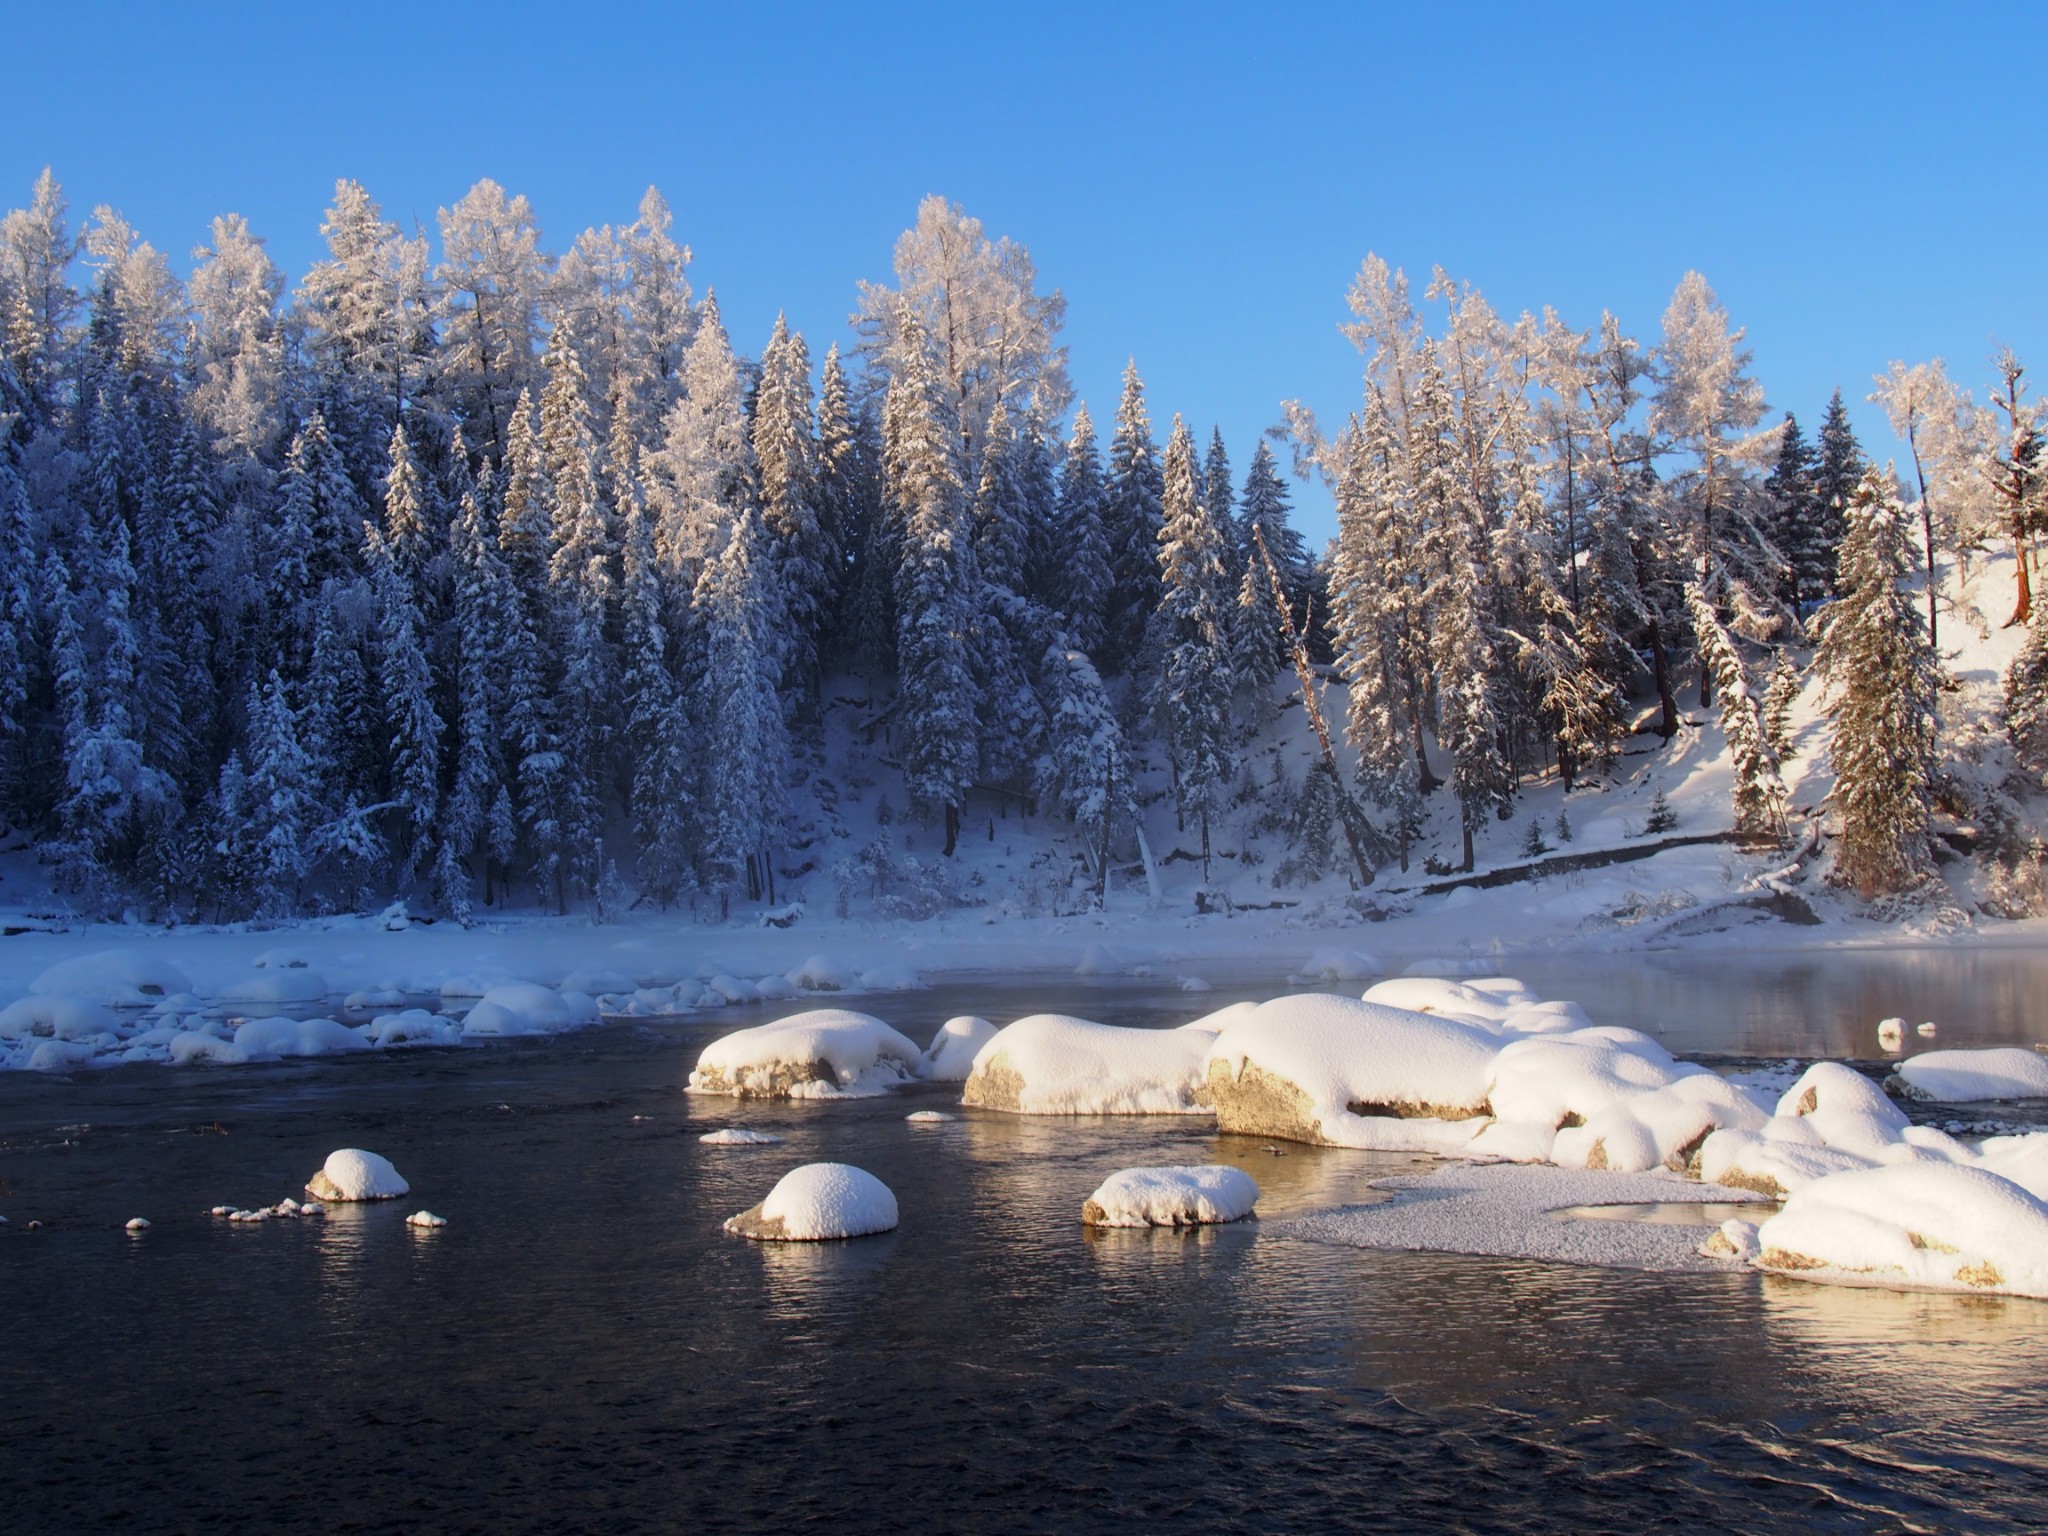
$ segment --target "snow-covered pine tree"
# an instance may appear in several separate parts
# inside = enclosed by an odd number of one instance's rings
[[[1369,391],[1363,420],[1339,442],[1341,468],[1335,485],[1338,528],[1330,570],[1331,631],[1337,670],[1347,685],[1346,737],[1358,755],[1358,781],[1367,798],[1391,816],[1393,841],[1402,870],[1407,870],[1410,845],[1421,829],[1419,700],[1410,622],[1418,597],[1387,412],[1377,391]]]
[[[205,427],[234,477],[267,459],[284,424],[282,413],[286,348],[276,310],[285,282],[242,215],[226,214],[212,221],[213,246],[200,248],[188,288],[193,318],[185,365],[194,382],[185,406],[191,419]]]
[[[549,263],[539,246],[539,230],[525,196],[507,197],[502,187],[486,177],[451,207],[438,211],[444,257],[435,274],[441,284],[435,302],[442,346],[439,358],[440,378],[482,452],[494,459],[503,453],[513,405],[521,392],[536,383],[536,340],[541,333],[540,303],[546,287]]]
[[[917,802],[943,813],[948,857],[955,851],[962,805],[976,765],[975,696],[966,648],[975,582],[967,501],[957,461],[957,435],[917,317],[906,308],[899,321],[890,366],[883,430],[887,496],[901,543],[895,586],[898,671],[898,718],[906,788]]]
[[[308,872],[307,840],[312,828],[311,768],[299,740],[298,723],[279,672],[273,667],[263,688],[250,699],[248,733],[251,758],[246,784],[244,839],[248,851],[254,901],[261,915],[278,918],[292,915],[298,908],[300,887]]]
[[[1058,473],[1051,425],[1036,402],[1025,412],[1018,438],[1017,473],[1026,528],[1026,557],[1022,595],[1047,612],[1055,612],[1064,586],[1059,568],[1066,557],[1058,516]]]
[[[675,902],[690,878],[691,746],[694,735],[669,658],[663,581],[654,549],[652,525],[637,495],[626,506],[624,547],[622,687],[631,770],[629,797],[637,854],[637,871],[642,892],[665,910]]]
[[[757,495],[757,471],[746,421],[742,370],[732,351],[713,293],[707,293],[684,364],[684,392],[665,420],[663,445],[643,461],[657,553],[673,594],[687,600],[703,564],[716,552],[741,509]]]
[[[1311,584],[1310,563],[1303,539],[1288,521],[1288,493],[1265,442],[1260,441],[1247,471],[1237,528],[1240,547],[1235,561],[1233,651],[1236,686],[1251,699],[1251,725],[1256,729],[1270,724],[1272,713],[1271,687],[1274,676],[1292,665],[1288,641],[1256,539],[1260,538],[1279,572],[1295,625],[1302,625],[1308,617],[1303,600]],[[1220,439],[1211,454],[1212,462],[1221,453]],[[1212,518],[1217,499],[1211,487]]]
[[[782,609],[762,521],[751,504],[745,504],[698,582],[694,606],[704,638],[705,662],[697,711],[704,728],[702,809],[705,882],[728,912],[731,895],[741,891],[754,900],[771,894],[772,852],[784,814],[789,744],[778,692],[780,667],[772,629]]]
[[[1093,665],[1084,652],[1062,635],[1050,645],[1041,661],[1041,687],[1047,702],[1045,745],[1034,772],[1034,790],[1044,802],[1067,814],[1074,823],[1099,893],[1116,831],[1134,816],[1130,799],[1132,779],[1128,750],[1112,704]]]
[[[1022,484],[1019,441],[1009,411],[999,403],[990,415],[981,451],[981,471],[971,510],[975,558],[982,580],[1010,594],[1021,594],[1025,588],[1026,565],[1029,553],[1029,513]]]
[[[498,518],[498,545],[519,592],[530,597],[544,590],[554,550],[554,491],[543,459],[530,393],[522,392],[515,404],[509,425],[501,479],[502,503]]]
[[[1721,622],[1703,588],[1696,583],[1688,588],[1687,598],[1702,667],[1709,672],[1719,696],[1721,721],[1734,768],[1733,805],[1737,832],[1782,839],[1785,831],[1786,794],[1765,720],[1733,636]]]
[[[1858,442],[1849,421],[1840,388],[1834,390],[1817,438],[1813,476],[1814,510],[1817,521],[1809,546],[1799,551],[1792,562],[1799,567],[1802,601],[1817,601],[1833,595],[1839,547],[1846,529],[1846,510],[1865,472],[1871,467]]]
[[[820,641],[834,586],[833,571],[839,560],[820,519],[816,431],[813,418],[809,354],[801,333],[791,333],[781,315],[762,355],[750,437],[759,475],[761,515],[771,543],[775,587],[787,611],[780,622],[780,642],[787,654],[784,687],[813,696],[820,686]]]
[[[1176,415],[1168,445],[1163,480],[1163,522],[1158,536],[1161,601],[1159,609],[1162,659],[1159,693],[1160,711],[1173,760],[1177,810],[1200,826],[1204,880],[1210,873],[1210,824],[1235,766],[1228,719],[1232,679],[1227,613],[1227,529],[1217,526],[1199,488],[1193,439],[1184,421]]]
[[[427,566],[435,540],[428,521],[425,485],[402,420],[394,427],[388,447],[388,470],[385,478],[383,537],[395,566],[411,588],[416,602],[424,602]]]
[[[1105,635],[1102,657],[1106,670],[1115,674],[1133,665],[1147,626],[1160,601],[1160,574],[1154,552],[1158,546],[1162,515],[1163,478],[1145,404],[1143,385],[1132,359],[1127,364],[1110,452],[1101,516],[1112,579],[1105,612]]]
[[[0,265],[7,303],[1,349],[19,381],[31,421],[40,426],[55,419],[69,370],[74,316],[80,299],[69,279],[69,269],[82,244],[68,224],[66,199],[48,167],[37,176],[28,208],[12,210],[0,219]]]
[[[517,596],[487,520],[490,491],[488,480],[464,493],[451,535],[455,559],[454,610],[455,643],[455,756],[453,780],[441,820],[442,855],[436,866],[441,898],[459,917],[468,911],[476,866],[484,870],[483,893],[486,904],[496,895],[488,839],[490,816],[508,781],[502,746],[503,686],[517,632]]]
[[[427,864],[439,803],[440,746],[443,727],[433,700],[434,680],[423,637],[421,616],[411,588],[382,532],[370,523],[364,523],[365,553],[378,610],[378,678],[384,716],[390,729],[388,765],[390,796],[402,814],[404,829],[400,868],[408,876],[421,872]]]
[[[1766,742],[1780,764],[1796,755],[1791,733],[1791,716],[1804,682],[1786,646],[1773,649],[1771,673],[1765,690],[1761,708],[1761,719]]]
[[[1784,414],[1775,466],[1761,487],[1770,507],[1770,532],[1786,561],[1778,595],[1785,605],[1796,610],[1801,603],[1822,601],[1827,596],[1825,527],[1815,477],[1818,462],[1793,413]]]
[[[1986,471],[2002,528],[2014,545],[2016,597],[2014,612],[2005,627],[2030,623],[2033,607],[2031,573],[2033,536],[2042,520],[2043,455],[2040,405],[2024,400],[2024,368],[2011,348],[2005,348],[1993,361],[2001,379],[1991,398],[1994,407],[2005,418],[2004,441],[1992,451]]]
[[[1815,662],[1828,687],[1822,703],[1830,713],[1829,752],[1837,778],[1832,797],[1843,821],[1834,874],[1866,899],[1904,891],[1933,872],[1929,833],[1933,780],[1939,764],[1938,669],[1916,604],[1904,587],[1915,565],[1909,524],[1893,477],[1873,466],[1866,471],[1849,504],[1840,564],[1840,595],[1820,616]]]
[[[1076,410],[1063,462],[1056,517],[1062,558],[1048,588],[1051,606],[1059,615],[1063,628],[1090,657],[1103,656],[1107,632],[1106,621],[1113,584],[1104,519],[1106,493],[1093,427],[1085,404]]]
[[[2016,756],[2022,767],[2040,783],[2048,784],[2048,618],[2037,612],[2029,622],[2026,641],[2006,672],[2002,705],[2003,719]]]
[[[830,643],[820,649],[870,672],[888,674],[894,671],[893,578],[897,563],[896,548],[882,510],[871,418],[854,410],[847,378],[836,343],[828,351],[821,379],[818,415],[818,486],[821,522],[828,531],[829,545],[836,553],[828,628]]]

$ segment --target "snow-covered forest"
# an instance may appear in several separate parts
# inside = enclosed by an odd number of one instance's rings
[[[1495,313],[1475,288],[1438,272],[1416,302],[1403,275],[1368,257],[1347,297],[1367,387],[1341,424],[1291,404],[1275,441],[1231,444],[1150,402],[1135,363],[1099,422],[1068,384],[1061,295],[1043,285],[1026,250],[934,196],[898,243],[892,281],[857,288],[850,346],[817,356],[798,332],[732,338],[653,190],[633,218],[549,250],[528,203],[487,180],[410,233],[344,180],[322,227],[329,254],[293,281],[239,216],[218,218],[188,277],[107,207],[76,228],[48,173],[0,230],[0,816],[77,912],[202,921],[377,908],[396,898],[454,919],[505,906],[613,913],[635,903],[725,917],[817,867],[848,776],[824,773],[827,750],[928,824],[940,859],[953,856],[971,796],[1046,827],[1083,897],[1133,852],[1144,797],[1165,793],[1207,870],[1212,823],[1251,810],[1284,831],[1293,876],[1404,871],[1431,816],[1454,816],[1463,855],[1536,784],[1600,779],[1633,735],[1674,738],[1692,702],[1723,731],[1733,783],[1725,826],[1788,841],[1788,720],[1811,675],[1826,714],[1835,877],[1862,898],[1908,895],[1933,874],[1938,817],[1967,823],[2010,916],[2040,909],[2040,852],[2025,804],[2048,766],[2048,620],[2032,609],[2030,547],[2048,513],[2037,408],[2013,357],[1986,365],[1981,404],[1937,363],[1897,364],[1872,387],[1905,449],[1895,472],[1858,445],[1839,392],[1814,429],[1768,407],[1737,328],[1699,274],[1685,274],[1655,330]],[[2012,558],[2011,622],[2027,634],[2002,688],[2003,739],[1964,758],[1942,726],[1957,619],[1940,596],[1990,555]],[[1339,750],[1287,783],[1257,776],[1297,664],[1327,690]],[[1289,524],[1289,472],[1323,476],[1336,497],[1339,537],[1315,553]],[[903,878],[878,839],[846,878]]]

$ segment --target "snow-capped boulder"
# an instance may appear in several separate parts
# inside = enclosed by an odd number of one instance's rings
[[[1929,1127],[1914,1127],[1873,1081],[1841,1063],[1819,1062],[1810,1067],[1779,1100],[1776,1114],[1761,1126],[1718,1129],[1700,1146],[1696,1170],[1706,1180],[1780,1197],[1828,1176],[1881,1164],[1954,1163],[1973,1161],[1973,1154],[1947,1134]]]
[[[884,1092],[914,1077],[921,1054],[913,1042],[878,1018],[849,1010],[820,1008],[726,1035],[706,1046],[689,1078],[689,1092],[742,1097],[822,1098],[867,1096]]]
[[[1304,981],[1335,983],[1369,982],[1385,975],[1385,968],[1373,955],[1350,949],[1325,948],[1315,951],[1304,964],[1298,973]]]
[[[276,1017],[249,1020],[236,1029],[233,1043],[234,1061],[249,1062],[268,1059],[353,1053],[372,1048],[366,1037],[332,1019],[295,1019]]]
[[[116,1030],[116,1020],[109,1008],[91,998],[73,994],[46,993],[22,998],[0,1010],[0,1039],[20,1040],[35,1037],[69,1041],[84,1041]]]
[[[447,1219],[423,1209],[406,1216],[406,1225],[414,1230],[429,1231],[445,1228],[448,1224]]]
[[[1438,1015],[1498,1031],[1516,1010],[1539,1006],[1541,1000],[1512,978],[1481,978],[1467,983],[1434,977],[1406,976],[1379,982],[1363,993],[1363,1001],[1407,1011]]]
[[[1240,1169],[1226,1165],[1135,1167],[1111,1175],[1088,1198],[1082,1209],[1083,1224],[1108,1227],[1184,1226],[1232,1222],[1251,1216],[1260,1193],[1256,1180]]]
[[[930,1082],[965,1082],[971,1073],[975,1059],[981,1049],[997,1032],[996,1027],[987,1020],[974,1016],[956,1016],[943,1024],[920,1059],[918,1074]]]
[[[259,954],[250,962],[253,967],[260,969],[310,969],[310,960],[303,952],[284,947],[275,947]]]
[[[833,957],[820,954],[813,955],[786,973],[787,979],[801,990],[816,992],[832,992],[854,990],[859,984],[856,969]]]
[[[1642,1172],[1661,1165],[1681,1171],[1707,1134],[1722,1127],[1761,1128],[1769,1113],[1752,1095],[1703,1068],[1675,1061],[1659,1044],[1632,1031],[1593,1029],[1510,1041],[1495,1058],[1488,1078],[1487,1099],[1497,1120],[1470,1143],[1468,1153],[1514,1161],[1553,1161],[1560,1166]]]
[[[390,1162],[379,1154],[353,1148],[337,1150],[327,1158],[322,1168],[306,1185],[306,1191],[318,1200],[334,1203],[370,1202],[403,1197],[411,1187]]]
[[[864,970],[859,977],[860,988],[869,991],[909,991],[922,990],[925,986],[922,976],[913,966],[899,962],[885,962]]]
[[[596,1004],[582,994],[568,994],[531,982],[508,982],[491,986],[462,1020],[462,1034],[475,1037],[502,1037],[554,1034],[596,1021]]]
[[[273,1006],[322,1001],[329,995],[329,985],[321,973],[301,966],[267,969],[256,975],[238,978],[222,989],[221,997],[229,1001]]]
[[[1896,1070],[1897,1089],[1904,1097],[1950,1103],[2000,1099],[2048,1097],[2048,1059],[2033,1050],[2009,1047],[1988,1049],[1931,1051],[1905,1059]]]
[[[1272,999],[1217,1036],[1207,1055],[1203,1095],[1216,1109],[1220,1129],[1314,1143],[1394,1150],[1456,1151],[1485,1125],[1487,1076],[1498,1042],[1483,1026],[1338,996],[1306,994]]]
[[[367,1028],[366,1037],[372,1045],[379,1047],[459,1044],[462,1038],[462,1028],[455,1020],[416,1008],[376,1016]]]
[[[726,1231],[760,1241],[817,1241],[843,1239],[886,1232],[897,1227],[899,1215],[896,1197],[879,1179],[861,1169],[836,1162],[803,1165],[784,1176],[761,1203],[725,1222]]]
[[[742,1128],[728,1127],[701,1135],[698,1139],[702,1144],[714,1146],[761,1146],[782,1144],[786,1138],[769,1133]]]
[[[112,1007],[148,1005],[170,995],[193,991],[193,983],[183,970],[161,958],[131,947],[93,952],[59,962],[42,971],[28,986],[31,994],[80,996]]]
[[[22,1064],[27,1070],[50,1073],[69,1071],[90,1064],[96,1054],[95,1047],[85,1042],[54,1039],[39,1042],[29,1049]]]
[[[1790,1087],[1777,1105],[1777,1117],[1803,1117],[1827,1146],[1875,1161],[1899,1142],[1910,1121],[1874,1081],[1852,1068],[1835,1062],[1816,1062]]]
[[[726,1004],[755,1003],[763,1000],[760,990],[754,983],[729,974],[719,973],[708,979],[705,986]]]
[[[1029,1114],[1165,1114],[1198,1112],[1204,1057],[1212,1039],[1203,1031],[1120,1028],[1055,1013],[1023,1017],[995,1033],[979,1050],[963,1091],[962,1104]]]
[[[2048,1204],[2015,1183],[1983,1169],[1943,1163],[1920,1163],[1844,1172],[1811,1183],[1791,1193],[1782,1211],[1760,1225],[1756,1266],[1771,1272],[1848,1285],[1989,1292],[2048,1298]]]
[[[408,1001],[407,992],[393,984],[386,983],[350,992],[343,1000],[343,1009],[352,1012],[369,1011],[379,1009],[393,1010],[403,1009]]]

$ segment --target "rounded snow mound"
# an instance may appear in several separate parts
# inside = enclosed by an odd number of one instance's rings
[[[2029,1049],[2011,1047],[1973,1050],[1944,1050],[1925,1052],[1907,1059],[1897,1067],[1898,1090],[1906,1097],[1948,1103],[2003,1099],[2048,1097],[2048,1059]]]
[[[1315,951],[1304,964],[1299,973],[1303,980],[1332,983],[1371,981],[1385,975],[1385,967],[1376,957],[1360,951],[1336,948],[1326,948]]]
[[[979,1050],[963,1090],[962,1104],[1029,1114],[1199,1114],[1203,1059],[1212,1037],[1200,1031],[1122,1028],[1058,1014],[1029,1015],[996,1032]]]
[[[716,1146],[752,1146],[781,1144],[785,1138],[774,1134],[741,1128],[728,1127],[701,1135],[698,1139],[702,1144]]]
[[[1854,1069],[1833,1061],[1811,1065],[1780,1099],[1775,1114],[1760,1126],[1717,1129],[1699,1148],[1697,1171],[1704,1180],[1780,1197],[1832,1175],[1887,1164],[1969,1163],[1977,1158],[1967,1147],[1937,1128],[1914,1125],[1874,1082]]]
[[[462,1037],[462,1027],[453,1020],[418,1007],[399,1012],[377,1015],[368,1027],[366,1036],[373,1045],[380,1047],[459,1044]]]
[[[119,948],[84,954],[48,967],[29,984],[29,992],[40,995],[64,994],[87,998],[108,1006],[138,1006],[153,1003],[167,996],[194,991],[192,980],[179,967],[135,949]]]
[[[321,1169],[306,1185],[306,1191],[320,1201],[346,1203],[375,1201],[403,1197],[411,1187],[386,1158],[371,1152],[351,1148],[338,1150],[330,1155]]]
[[[491,986],[463,1019],[460,1029],[465,1036],[504,1038],[516,1036],[553,1034],[594,1022],[595,1010],[580,994],[565,994],[532,982],[509,982]]]
[[[817,1163],[800,1166],[784,1176],[760,1204],[725,1222],[725,1230],[751,1239],[773,1241],[820,1241],[850,1238],[893,1230],[900,1218],[896,1198],[886,1185],[866,1171],[841,1163]]]
[[[85,1041],[116,1030],[116,1020],[106,1006],[88,997],[71,994],[46,993],[23,998],[0,1010],[0,1039],[22,1039],[34,1037],[68,1041]]]
[[[912,1041],[879,1019],[849,1010],[820,1008],[728,1034],[706,1046],[689,1078],[688,1091],[741,1097],[824,1098],[874,1096],[914,1078],[921,1053]]]
[[[1781,1212],[1761,1224],[1757,1267],[1776,1273],[1846,1285],[1987,1292],[2048,1298],[2048,1205],[2016,1183],[1983,1169],[1938,1163],[1919,1163],[1839,1173],[1792,1192]]]
[[[1108,1227],[1185,1226],[1232,1222],[1251,1216],[1260,1192],[1256,1181],[1240,1169],[1226,1165],[1136,1167],[1110,1175],[1083,1204],[1083,1224]]]
[[[228,1001],[274,1005],[322,1001],[329,993],[328,982],[320,973],[299,965],[263,970],[260,974],[236,979],[223,989],[221,996]]]
[[[275,1017],[247,1021],[236,1029],[232,1047],[234,1061],[245,1062],[280,1058],[341,1054],[372,1049],[369,1039],[332,1019],[295,1019]]]
[[[956,1016],[943,1024],[919,1060],[919,1075],[929,1081],[946,1082],[965,1082],[971,1074],[975,1060],[981,1048],[998,1032],[993,1024],[977,1016]]]
[[[831,956],[819,954],[810,957],[786,973],[787,979],[797,987],[807,991],[828,992],[855,990],[859,984],[856,970]]]
[[[1452,1152],[1463,1148],[1484,1124],[1488,1075],[1499,1041],[1483,1026],[1333,995],[1303,994],[1270,1000],[1217,1035],[1207,1054],[1203,1095],[1215,1106],[1221,1130],[1285,1139],[1371,1149]]]

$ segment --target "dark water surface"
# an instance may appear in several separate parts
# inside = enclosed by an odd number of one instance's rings
[[[953,1106],[954,1088],[822,1106],[743,1106],[679,1092],[702,1043],[788,1005],[527,1042],[270,1067],[124,1068],[65,1080],[0,1077],[0,1529],[7,1531],[1081,1531],[1838,1531],[2048,1530],[2048,1304],[1836,1290],[1752,1275],[1666,1276],[1319,1246],[1274,1235],[1276,1217],[1372,1197],[1368,1184],[1408,1160],[1296,1147],[1281,1158],[1195,1121],[962,1117],[938,1126],[905,1123],[910,1109]],[[2029,1039],[2024,979],[1965,995],[1917,973],[1918,1009],[1853,965],[1767,1000],[1703,972],[1661,1004],[1668,1038],[1689,1048],[1809,1054],[1899,1011],[1981,1028]],[[1089,1235],[1079,1204],[1106,1173],[1140,1162],[1240,1162],[1262,1182],[1264,1227]],[[753,1245],[718,1230],[792,1165],[826,1157],[865,1166],[898,1192],[904,1223],[895,1234],[840,1245]],[[1117,1023],[1171,1023],[1267,985],[1186,997],[1170,981],[970,982],[858,1002],[922,1040],[949,1014],[1058,1007]],[[408,1200],[307,1221],[230,1227],[201,1213],[290,1195],[343,1144],[385,1152],[414,1185]],[[1526,980],[1639,1026],[1631,977],[1564,985],[1523,968]],[[695,1138],[728,1123],[786,1134],[782,1147],[710,1148]],[[402,1217],[424,1205],[451,1225],[415,1234]]]

